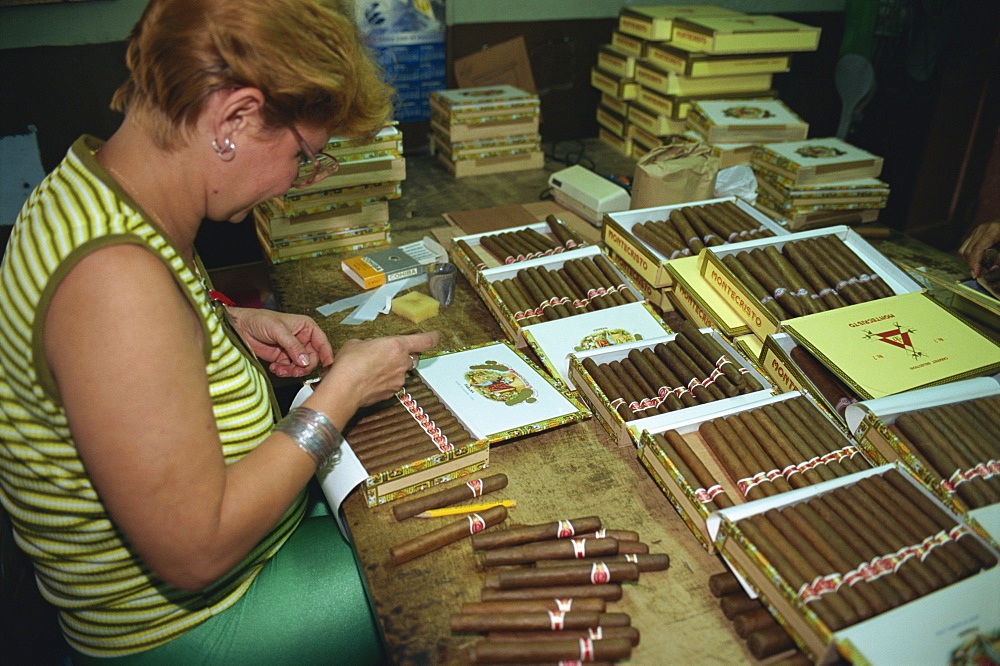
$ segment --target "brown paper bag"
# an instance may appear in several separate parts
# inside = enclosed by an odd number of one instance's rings
[[[677,204],[713,198],[715,181],[719,166],[719,158],[713,154],[711,146],[700,142],[688,142],[657,147],[646,154],[638,161],[633,176],[630,209],[636,209]]]

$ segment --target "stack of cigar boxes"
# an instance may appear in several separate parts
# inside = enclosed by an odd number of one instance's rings
[[[770,143],[764,142],[752,148],[752,163],[758,182],[756,206],[774,218],[781,220],[793,231],[843,224],[854,225],[877,221],[880,210],[888,204],[889,185],[878,179],[884,159],[837,138],[830,137]]]
[[[541,150],[539,129],[540,107],[538,96],[509,85],[435,91],[430,95],[431,123],[433,146],[441,163],[456,177],[461,177],[541,168],[544,163],[544,155]]]
[[[782,101],[776,100],[694,100],[686,118],[687,127],[699,140],[712,146],[719,159],[720,168],[751,162],[754,146],[758,144],[802,140],[808,136],[809,125]]]
[[[402,133],[394,123],[384,128],[371,139],[363,141],[336,137],[330,139],[323,152],[337,159],[340,166],[334,174],[307,187],[290,189],[286,194],[269,200],[256,207],[253,214],[258,238],[265,255],[274,263],[326,254],[352,251],[387,244],[390,240],[388,200],[400,197],[402,182],[405,178],[405,159],[402,155]]]

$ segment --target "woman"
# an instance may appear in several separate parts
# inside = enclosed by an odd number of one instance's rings
[[[131,75],[111,103],[125,114],[123,124],[106,143],[83,136],[30,198],[16,224],[0,272],[0,493],[20,545],[32,558],[43,595],[59,608],[61,624],[76,661],[138,663],[375,662],[381,647],[352,556],[329,516],[306,520],[306,486],[319,466],[335,460],[342,428],[358,408],[387,398],[399,388],[416,355],[437,343],[436,333],[346,342],[335,356],[324,334],[310,318],[213,304],[192,244],[202,219],[242,221],[255,204],[325,174],[319,153],[332,133],[364,135],[378,130],[390,109],[389,90],[361,47],[351,21],[319,0],[152,0],[130,37],[127,55]],[[270,385],[256,355],[278,376],[297,377],[328,365],[325,378],[302,407],[278,422]]]

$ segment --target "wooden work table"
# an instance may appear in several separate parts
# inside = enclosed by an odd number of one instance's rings
[[[506,473],[510,485],[495,497],[516,500],[506,524],[529,524],[598,515],[606,528],[636,530],[652,552],[669,554],[672,563],[667,571],[643,573],[637,583],[625,584],[623,599],[609,604],[609,612],[627,612],[642,635],[630,664],[727,664],[755,662],[708,590],[708,577],[725,569],[720,559],[704,550],[637,459],[634,447],[618,447],[595,419],[492,446],[488,473]],[[390,504],[369,509],[361,493],[355,490],[342,505],[393,662],[400,664],[466,664],[467,650],[479,637],[451,634],[449,620],[463,602],[478,601],[486,572],[467,539],[398,566],[390,562],[389,547],[447,523],[455,518],[394,520]],[[346,312],[326,318],[316,312],[315,307],[359,293],[359,289],[340,271],[341,254],[273,265],[270,279],[281,309],[314,316],[337,348],[343,340],[434,329],[441,331],[441,351],[504,338],[502,331],[463,277],[459,277],[454,304],[418,327],[390,313],[360,326],[339,325]],[[547,186],[548,173],[564,166],[550,160],[545,171],[531,171],[454,180],[431,156],[408,158],[403,198],[391,203],[393,244],[406,244],[447,225],[442,213],[535,201]],[[635,163],[591,139],[584,143],[600,172],[630,176]],[[941,256],[944,273],[961,269]]]

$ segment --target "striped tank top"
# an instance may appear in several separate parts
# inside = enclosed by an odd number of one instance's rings
[[[236,602],[301,520],[305,507],[304,493],[273,529],[234,569],[205,589],[193,592],[176,589],[158,579],[126,544],[98,497],[79,458],[43,352],[42,327],[53,289],[72,265],[88,252],[111,243],[137,243],[146,247],[168,266],[199,317],[205,338],[204,365],[225,460],[234,463],[270,434],[277,411],[272,391],[262,368],[209,298],[207,285],[189,268],[170,241],[157,230],[93,156],[102,143],[86,135],[77,141],[60,164],[31,195],[16,222],[0,270],[0,444],[0,500],[10,516],[18,545],[32,558],[42,596],[58,608],[64,635],[75,648],[92,656],[120,656],[149,649],[169,641]]]

